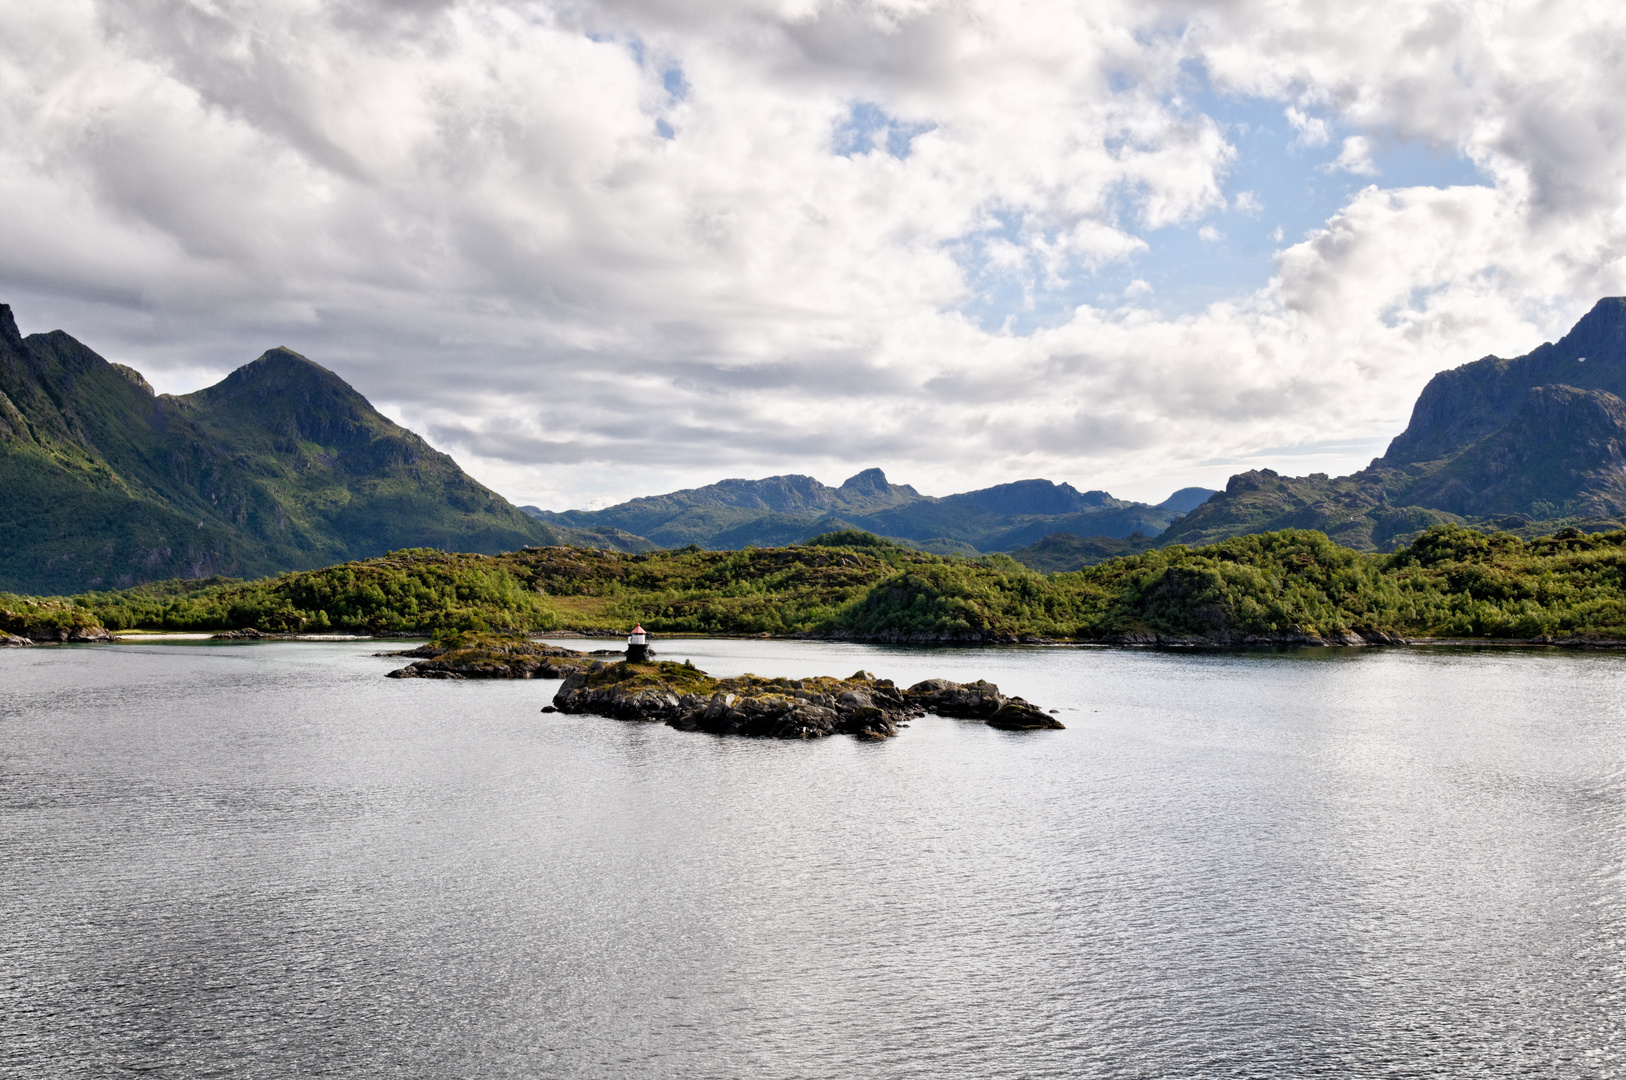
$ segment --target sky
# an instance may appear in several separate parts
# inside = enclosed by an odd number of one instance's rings
[[[1626,291],[1626,8],[1592,0],[1456,3],[863,0],[346,0],[0,0],[0,291],[25,333],[61,328],[170,393],[195,391],[278,345],[320,362],[515,503],[584,509],[720,479],[804,472],[832,484],[869,466],[936,496],[1035,476],[1148,501],[1251,468],[1347,474],[1383,452],[1431,374],[1491,354],[1514,356],[1561,335],[1601,297]]]

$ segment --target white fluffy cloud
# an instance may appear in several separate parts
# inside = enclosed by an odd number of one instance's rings
[[[279,343],[327,364],[510,497],[563,509],[734,475],[800,470],[833,481],[870,464],[936,493],[1035,475],[1146,497],[1255,463],[1345,470],[1395,432],[1427,375],[1488,352],[1523,352],[1626,283],[1626,123],[1620,120],[1623,15],[1590,3],[1275,4],[902,0],[630,0],[590,2],[231,0],[0,0],[0,288],[26,329],[64,328],[171,389],[196,386]],[[1258,219],[1258,196],[1226,188],[1239,163],[1235,138],[1204,110],[1205,93],[1275,101],[1304,149],[1365,183],[1321,229],[1277,252],[1267,285],[1239,281],[1200,310],[1163,309],[1137,268],[1182,230],[1222,245],[1234,229],[1206,220],[1232,206]],[[1372,155],[1393,142],[1468,155],[1491,181],[1479,186],[1389,188]]]

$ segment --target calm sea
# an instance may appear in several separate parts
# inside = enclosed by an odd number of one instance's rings
[[[1059,713],[1067,731],[1005,734],[971,722],[925,718],[885,743],[739,741],[597,718],[540,714],[557,684],[387,680],[379,643],[154,644],[0,651],[0,1075],[22,1077],[979,1077],[1620,1076],[1626,1012],[1626,656],[1404,649],[1197,655],[1087,649],[916,650],[756,641],[664,641],[656,648],[716,673],[984,677]]]

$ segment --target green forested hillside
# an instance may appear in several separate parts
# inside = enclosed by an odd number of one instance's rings
[[[8,306],[0,307],[0,588],[31,592],[65,592],[173,577],[256,576],[287,569],[315,567],[413,545],[492,552],[529,543],[559,543],[576,537],[536,521],[464,474],[453,460],[381,415],[337,375],[285,349],[273,349],[206,390],[183,396],[156,395],[136,371],[108,362],[62,331],[20,337]],[[623,538],[602,532],[594,541],[615,544]]]
[[[422,549],[254,582],[172,582],[78,597],[73,604],[110,628],[312,630],[425,633],[448,629],[625,630],[637,621],[657,633],[808,634],[919,641],[996,641],[1035,637],[1092,641],[1183,641],[1225,643],[1402,636],[1626,640],[1626,531],[1588,535],[1575,531],[1531,541],[1443,525],[1391,556],[1356,552],[1312,531],[1293,530],[1238,538],[1198,549],[1174,545],[1068,573],[1039,574],[1004,556],[945,559],[849,532],[795,547],[724,552],[690,549],[636,554],[554,547],[491,556],[457,555]]]

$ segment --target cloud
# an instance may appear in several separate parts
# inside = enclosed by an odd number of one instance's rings
[[[1285,111],[1285,115],[1293,129],[1298,133],[1297,138],[1298,143],[1304,146],[1315,147],[1326,145],[1330,137],[1329,127],[1324,119],[1310,115],[1295,106],[1289,106]]]
[[[1369,177],[1379,175],[1380,171],[1372,160],[1369,141],[1364,136],[1351,136],[1344,139],[1338,157],[1328,165],[1328,171],[1342,171]]]
[[[1626,286],[1626,123],[1617,118],[1626,67],[1609,46],[1626,28],[1612,8],[1565,0],[1484,7],[1204,3],[982,4],[967,0],[502,2],[491,0],[335,5],[313,0],[85,0],[71,4],[0,3],[0,199],[0,285],[27,330],[64,327],[168,389],[189,389],[283,343],[339,372],[515,500],[563,508],[738,475],[801,470],[837,480],[870,463],[937,493],[1037,474],[1144,496],[1185,481],[1216,481],[1251,454],[1338,438],[1363,447],[1395,431],[1428,374],[1490,352],[1517,353],[1560,331],[1598,296]],[[1371,147],[1412,142],[1468,155],[1491,180],[1481,188],[1367,188],[1222,300],[1182,309],[1157,273],[1168,230],[1217,238],[1216,211],[1262,212],[1256,191],[1225,197],[1241,151],[1193,90],[1196,69],[1214,93],[1275,101],[1302,147],[1341,141],[1335,168],[1378,180]],[[1265,224],[1226,219],[1235,239]]]

